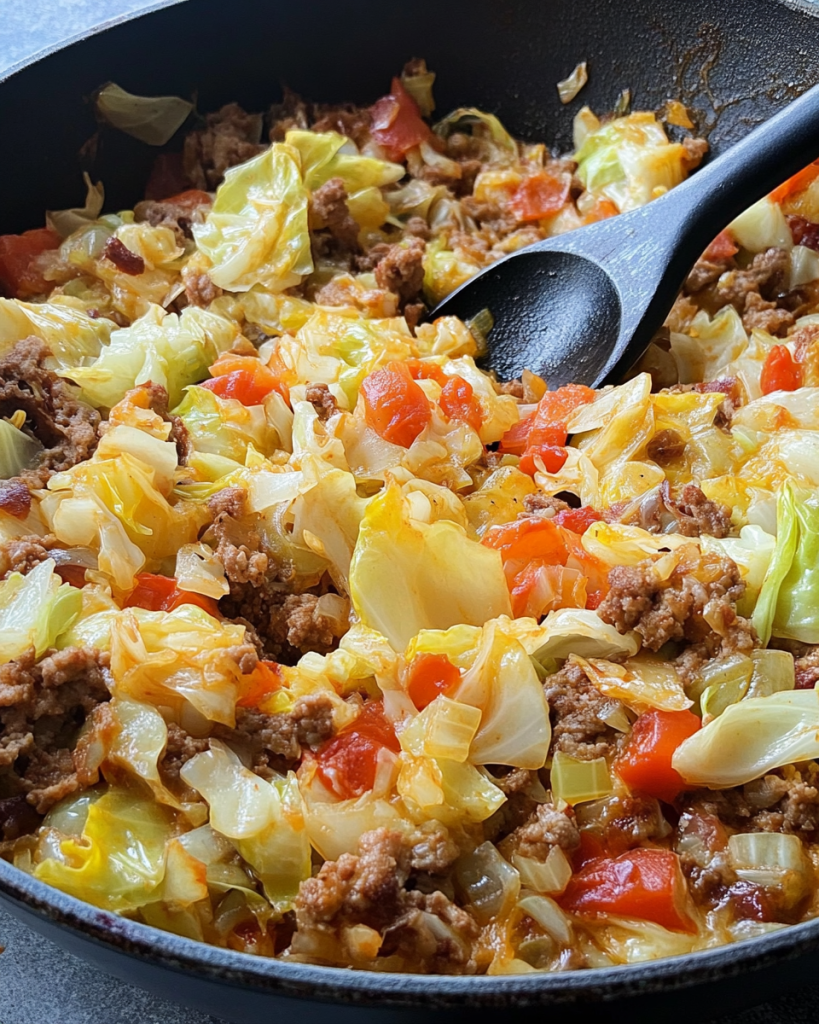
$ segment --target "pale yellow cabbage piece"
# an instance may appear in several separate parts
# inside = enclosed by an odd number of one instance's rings
[[[469,539],[463,529],[450,522],[440,521],[427,525],[410,519],[406,502],[396,484],[392,484],[370,502],[362,522],[351,565],[350,590],[355,610],[363,622],[382,633],[397,650],[403,650],[413,636],[424,629],[445,629],[459,623],[481,625],[489,619],[511,612],[510,600],[499,553]]]
[[[62,581],[55,571],[55,561],[49,558],[37,565],[24,576],[18,572],[12,573],[0,583],[0,665],[15,659],[33,647],[38,657],[55,644],[58,635],[68,629],[80,614],[82,604],[82,592]]]

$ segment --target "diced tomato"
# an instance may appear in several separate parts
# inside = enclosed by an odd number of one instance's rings
[[[151,611],[172,611],[184,604],[192,604],[201,608],[216,618],[221,618],[217,602],[213,599],[196,593],[179,589],[174,578],[148,573],[137,574],[137,585],[126,600],[123,607],[138,607]]]
[[[391,363],[387,367],[375,371],[367,376],[362,383],[361,388],[365,406],[365,419],[368,425],[387,441],[408,448],[429,423],[431,418],[430,404],[423,391],[413,379],[403,363]]]
[[[578,570],[565,568],[564,566],[549,564],[542,559],[534,559],[527,564],[524,569],[516,574],[510,588],[513,617],[529,616],[539,618],[551,609],[568,607],[583,608],[587,605],[586,579]]]
[[[622,779],[633,792],[672,802],[686,787],[681,775],[672,767],[672,757],[681,743],[698,731],[701,726],[701,719],[688,710],[676,711],[664,711],[653,709],[642,713],[634,723],[624,750],[616,761],[615,768]]]
[[[420,359],[411,359],[405,361],[404,365],[407,367],[413,380],[423,380],[430,379],[435,381],[443,387],[449,379],[441,367],[436,363],[424,361]]]
[[[443,387],[440,398],[441,409],[450,420],[454,419],[466,423],[478,432],[483,422],[482,409],[470,383],[462,377],[456,375],[450,377]]]
[[[538,559],[543,559],[547,564],[564,565],[568,554],[563,530],[552,521],[544,518],[529,517],[516,520],[507,524],[491,527],[482,539],[483,545],[499,550],[505,563]]]
[[[765,359],[760,378],[760,387],[764,395],[777,391],[793,391],[801,387],[801,370],[788,349],[782,345],[774,345]]]
[[[280,664],[272,661],[259,661],[252,673],[247,676],[243,676],[241,681],[242,689],[241,695],[237,701],[237,707],[256,708],[268,696],[281,688],[283,683]]]
[[[575,509],[571,508],[558,513],[553,520],[556,524],[581,535],[595,522],[604,520],[602,514],[590,506],[585,506]]]
[[[423,121],[418,104],[405,89],[399,78],[395,77],[392,81],[391,93],[375,102],[371,109],[371,134],[374,140],[385,149],[389,158],[394,161],[400,161],[408,151],[421,143],[432,138],[431,128]]]
[[[527,447],[530,432],[534,423],[535,414],[531,413],[520,420],[507,430],[499,442],[498,450],[500,454],[522,455]]]
[[[619,211],[617,207],[611,200],[604,198],[598,198],[590,209],[587,210],[583,219],[583,224],[591,224],[618,215]]]
[[[286,398],[289,397],[276,374],[255,357],[233,355],[228,353],[218,359],[210,368],[212,379],[202,382],[201,386],[211,391],[219,397],[226,399],[236,399],[246,406],[261,404],[269,393],[276,390]]]
[[[25,298],[49,291],[53,283],[45,280],[33,264],[36,258],[44,252],[58,248],[61,243],[60,236],[46,227],[27,231],[19,235],[0,235],[0,291],[12,298]]]
[[[790,215],[786,217],[794,245],[800,245],[815,251],[819,251],[819,224],[808,220],[802,216]]]
[[[565,205],[568,199],[571,179],[568,174],[557,177],[545,172],[539,172],[525,178],[517,188],[511,198],[509,205],[517,221],[525,223],[536,221],[548,217],[557,212]]]
[[[407,689],[410,698],[418,709],[422,710],[440,695],[445,694],[455,686],[460,678],[460,672],[444,654],[422,653],[414,657],[409,667]]]
[[[729,229],[725,229],[716,236],[706,249],[703,255],[704,259],[713,261],[717,261],[729,258],[736,254],[739,250]]]
[[[558,901],[564,910],[579,915],[613,914],[651,921],[673,931],[692,932],[696,930],[687,910],[688,896],[686,884],[677,855],[669,850],[638,848],[613,858],[599,858],[591,860],[572,877],[565,891]]]
[[[568,454],[565,448],[549,444],[540,444],[536,445],[529,445],[526,449],[519,462],[518,469],[531,477],[540,470],[534,459],[539,456],[547,473],[554,474],[558,472],[566,462]]]
[[[382,701],[369,701],[364,706],[357,719],[348,727],[322,745],[316,755],[316,771],[324,785],[342,799],[355,798],[372,789],[375,783],[379,753],[384,748],[397,753],[400,749],[393,727],[385,717]]]
[[[819,175],[819,161],[815,161],[788,179],[769,194],[769,198],[776,203],[781,203],[793,195],[806,189]]]

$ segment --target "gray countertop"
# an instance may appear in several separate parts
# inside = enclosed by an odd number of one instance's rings
[[[0,907],[0,947],[6,947],[0,958],[0,1024],[221,1024],[219,1019],[160,1000],[108,976],[35,934]],[[0,0],[4,28],[0,34],[0,71],[35,53],[95,25],[153,5],[143,0]],[[819,987],[805,990],[722,1021],[718,1024],[819,1024]]]

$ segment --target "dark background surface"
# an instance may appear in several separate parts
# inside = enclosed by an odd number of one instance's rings
[[[0,958],[0,1024],[222,1024],[217,1018],[177,1007],[105,975],[32,932],[0,908],[0,947],[6,947]],[[0,71],[44,48],[81,32],[88,27],[149,6],[144,0],[7,0],[0,0]],[[720,1019],[721,1024],[819,1024],[819,986],[802,991],[729,1018]],[[708,1019],[708,1007],[703,1005],[700,1020]],[[13,148],[6,148],[6,159],[13,156]],[[362,1024],[366,1024],[368,1014],[362,1013]]]

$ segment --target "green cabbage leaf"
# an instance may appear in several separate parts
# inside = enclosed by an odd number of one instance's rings
[[[19,657],[33,646],[38,657],[55,644],[57,637],[69,628],[80,613],[82,605],[82,592],[62,581],[55,571],[55,562],[49,558],[40,563],[25,576],[17,572],[12,573],[0,583],[0,665]]]

